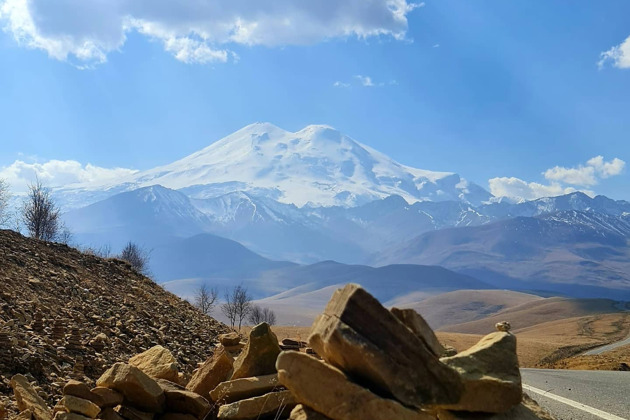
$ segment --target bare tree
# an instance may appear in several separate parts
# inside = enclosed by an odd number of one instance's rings
[[[69,245],[72,240],[73,236],[72,232],[66,224],[62,222],[57,236],[57,241],[62,244]]]
[[[270,325],[276,325],[276,315],[271,309],[267,308],[262,308],[257,305],[252,305],[251,310],[248,316],[248,320],[250,324],[255,325],[265,322]]]
[[[213,311],[216,301],[218,297],[218,288],[209,288],[205,283],[196,290],[194,298],[194,304],[203,314],[209,315]]]
[[[0,179],[0,226],[7,226],[10,220],[9,205],[9,201],[11,196],[8,183],[4,179]]]
[[[134,242],[129,241],[125,246],[118,258],[128,262],[135,270],[142,274],[146,275],[148,272],[149,252],[142,248]]]
[[[37,239],[49,241],[55,240],[59,231],[60,222],[59,218],[60,212],[56,206],[50,195],[50,190],[42,185],[38,178],[34,184],[29,185],[29,190],[22,206],[22,219],[27,230],[30,236]]]
[[[248,292],[246,287],[241,284],[233,288],[232,291],[226,291],[225,298],[226,302],[221,307],[224,314],[229,320],[233,329],[238,320],[239,332],[243,321],[251,311],[252,305],[251,303],[252,299]]]

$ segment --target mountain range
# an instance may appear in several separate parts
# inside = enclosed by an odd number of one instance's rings
[[[172,285],[212,280],[220,284],[246,278],[253,283],[266,281],[279,287],[259,287],[259,296],[301,285],[297,278],[321,261],[333,260],[339,263],[327,276],[353,266],[438,265],[461,274],[474,277],[489,287],[552,291],[565,294],[630,296],[628,239],[630,235],[630,203],[599,196],[592,198],[580,192],[518,203],[491,195],[488,191],[454,173],[423,170],[405,166],[330,127],[317,124],[292,133],[264,122],[246,127],[193,154],[165,166],[139,172],[103,185],[77,184],[54,190],[54,197],[65,210],[64,218],[79,243],[96,246],[109,243],[115,250],[131,239],[153,250],[152,270],[156,279]],[[273,270],[293,271],[293,282],[272,283],[285,275]],[[382,282],[391,281],[391,277],[379,276]]]

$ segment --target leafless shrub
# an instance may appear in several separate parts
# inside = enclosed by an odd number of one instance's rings
[[[50,241],[55,240],[59,232],[60,224],[59,216],[60,212],[56,206],[50,195],[50,190],[42,185],[38,178],[34,184],[29,185],[29,190],[22,206],[22,220],[30,236],[36,239]]]
[[[238,328],[240,332],[243,321],[251,311],[252,307],[251,303],[252,299],[247,290],[247,288],[242,285],[238,285],[233,288],[232,291],[226,291],[225,296],[226,301],[221,307],[223,313],[229,320],[232,328],[234,328],[238,320]]]
[[[194,298],[194,304],[203,314],[209,315],[213,311],[216,301],[218,297],[218,288],[209,288],[205,283],[196,290]]]
[[[136,271],[147,276],[148,272],[149,252],[142,248],[134,242],[129,241],[125,246],[118,258],[128,262]]]
[[[263,322],[265,322],[271,325],[276,325],[276,315],[271,309],[267,308],[262,308],[257,305],[253,305],[247,319],[251,325],[257,325]]]

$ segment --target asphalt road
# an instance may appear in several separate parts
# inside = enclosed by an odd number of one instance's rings
[[[553,370],[543,369],[521,369],[525,392],[560,420],[617,420],[621,419],[630,420],[630,372]]]
[[[624,340],[613,343],[603,346],[592,349],[583,353],[583,355],[594,355],[601,354],[622,346],[626,345],[630,345],[630,337],[629,337]]]

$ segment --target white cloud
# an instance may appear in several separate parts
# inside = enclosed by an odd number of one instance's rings
[[[333,86],[336,87],[342,88],[346,88],[350,87],[350,85],[349,83],[345,83],[340,81],[337,81],[333,83]]]
[[[282,0],[250,1],[242,0],[218,0],[210,1],[186,0],[0,0],[0,21],[5,31],[11,35],[23,46],[44,50],[52,58],[71,61],[82,67],[105,62],[109,53],[123,48],[128,32],[134,31],[162,42],[165,49],[177,59],[188,63],[225,62],[232,56],[229,48],[235,44],[274,46],[311,44],[335,38],[355,37],[361,39],[382,36],[387,36],[404,41],[408,26],[407,14],[424,4],[411,3],[407,0],[330,0],[308,1]]]
[[[358,75],[353,76],[358,80],[361,85],[365,87],[374,87],[375,85],[372,80],[371,77],[368,76]]]
[[[594,191],[586,188],[596,185],[602,179],[621,174],[625,166],[625,162],[619,158],[615,158],[610,161],[606,162],[602,156],[597,156],[588,160],[585,165],[569,168],[557,166],[546,170],[543,175],[550,184],[543,184],[535,182],[529,182],[513,177],[499,177],[493,178],[488,181],[491,194],[497,197],[508,197],[521,200],[531,200],[543,197],[557,196],[579,191],[591,196],[595,195]]]
[[[432,48],[439,48],[440,46],[441,45],[437,43],[433,45]]]
[[[630,69],[630,35],[625,41],[618,45],[613,47],[607,51],[600,53],[600,60],[598,63],[600,70],[606,63],[611,62],[613,66],[622,69]]]
[[[546,179],[552,181],[561,182],[572,185],[583,186],[589,186],[596,185],[600,178],[607,178],[621,173],[625,167],[625,163],[622,159],[615,158],[609,162],[605,162],[602,156],[597,156],[588,160],[586,165],[579,165],[578,167],[570,168],[557,166],[546,170],[543,174]]]
[[[507,197],[525,200],[531,200],[543,197],[557,196],[571,193],[577,191],[574,187],[564,187],[556,182],[549,185],[545,185],[533,182],[527,182],[515,177],[497,177],[489,180],[490,192],[497,197]],[[580,190],[592,196],[593,192],[588,190]]]
[[[26,191],[28,185],[34,181],[37,177],[48,187],[60,187],[75,183],[89,183],[93,185],[97,185],[104,184],[111,180],[120,179],[133,174],[138,171],[122,168],[105,168],[96,166],[89,164],[83,165],[77,161],[69,160],[63,161],[57,160],[53,160],[43,163],[28,163],[17,159],[15,162],[8,166],[0,168],[0,178],[4,178],[9,184],[12,190],[18,193]]]

